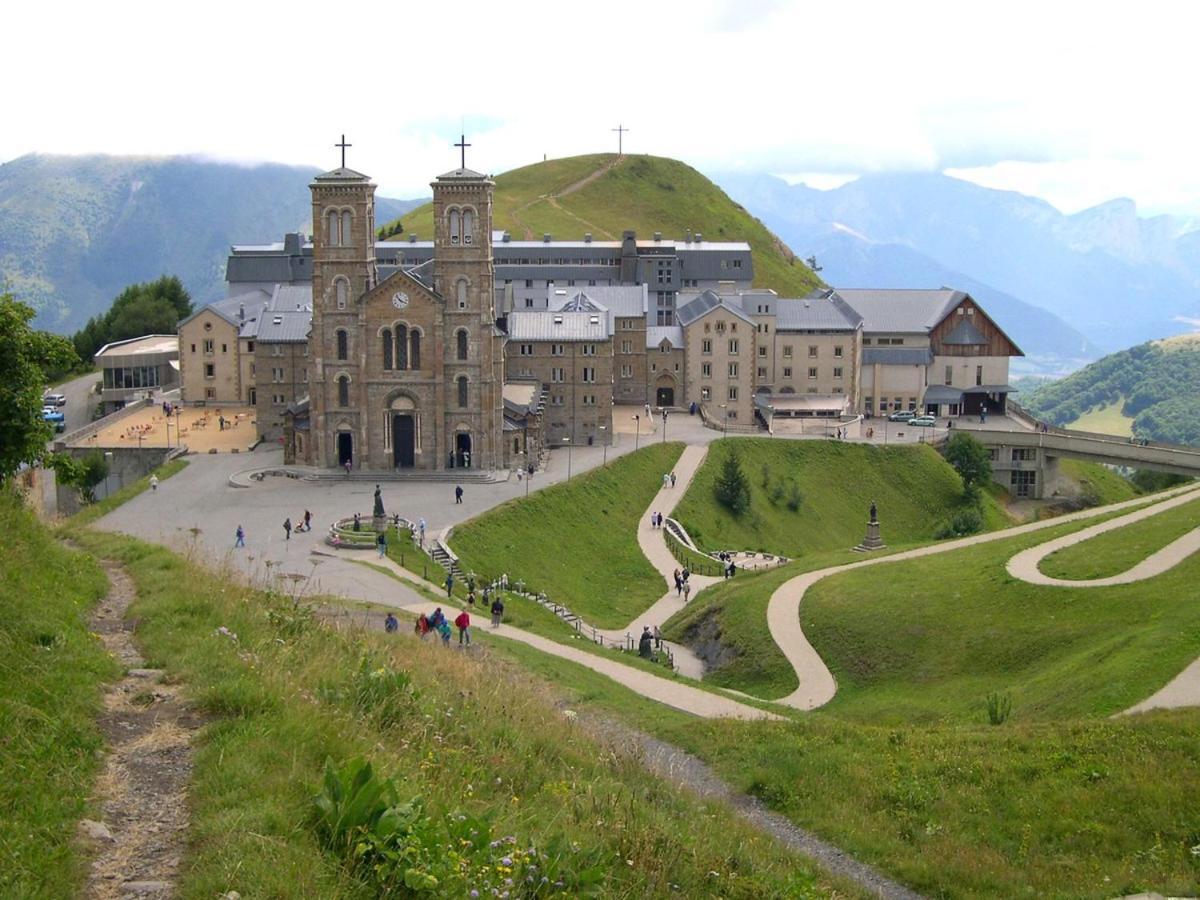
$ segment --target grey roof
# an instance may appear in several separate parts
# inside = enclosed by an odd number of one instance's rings
[[[856,330],[862,321],[862,317],[841,298],[831,292],[823,292],[822,296],[812,296],[799,299],[781,298],[775,301],[776,331],[805,331]]]
[[[467,168],[461,167],[439,175],[437,180],[486,180],[488,176]]]
[[[331,181],[368,181],[369,177],[364,174],[345,167],[340,167],[315,176],[314,181],[326,182]]]
[[[711,290],[706,290],[679,306],[676,311],[676,317],[679,324],[683,326],[687,326],[716,308],[720,307],[751,324],[755,324],[753,319],[744,311],[740,304],[740,298],[717,294]]]
[[[846,303],[863,317],[863,331],[870,333],[928,333],[967,295],[962,292],[946,288],[935,290],[883,289],[837,289],[835,293],[841,296]]]
[[[549,300],[549,308],[564,308],[577,297],[582,295],[607,310],[615,317],[636,318],[644,316],[647,311],[647,300],[648,294],[645,285],[613,285],[611,286],[591,286],[584,288],[555,288]],[[565,295],[557,294],[565,289]]]
[[[683,328],[679,326],[648,326],[646,330],[646,349],[656,348],[665,340],[669,341],[674,349],[683,349],[684,341]]]
[[[608,308],[594,299],[587,293],[580,291],[576,291],[568,295],[561,305],[549,305],[549,308],[561,311],[580,312],[608,312]]]
[[[908,365],[925,366],[931,364],[933,360],[932,348],[926,347],[907,348],[903,347],[864,347],[862,353],[862,362],[864,366],[877,364],[884,365]]]
[[[507,320],[509,339],[519,341],[605,341],[610,335],[608,316],[603,313],[583,312],[516,311],[509,314]]]
[[[262,343],[301,343],[306,341],[311,330],[312,314],[311,309],[283,311],[266,310],[259,319],[257,329],[257,339]]]
[[[961,401],[963,393],[962,389],[944,385],[932,385],[927,388],[924,397],[924,402],[941,403],[955,403]]]
[[[234,325],[243,325],[247,320],[256,318],[270,300],[270,294],[260,288],[213,301],[197,310],[190,316],[181,321],[177,327],[181,327],[207,310],[212,312]]]
[[[965,315],[960,322],[942,339],[942,343],[954,345],[987,345],[987,340],[979,330]]]
[[[300,311],[307,312],[311,318],[312,306],[312,291],[311,284],[299,285],[276,284],[267,309],[271,311],[296,312]]]

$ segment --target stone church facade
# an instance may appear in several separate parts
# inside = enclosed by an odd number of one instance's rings
[[[374,185],[362,174],[342,168],[317,176],[311,185],[315,236],[313,247],[311,365],[307,418],[300,409],[292,417],[301,459],[312,465],[373,470],[471,468],[496,469],[507,465],[504,429],[504,334],[497,328],[491,239],[493,181],[464,167],[441,176],[432,183],[435,224],[435,257],[419,271],[397,270],[380,282],[375,254]]]

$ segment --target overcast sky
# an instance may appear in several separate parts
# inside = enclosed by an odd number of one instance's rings
[[[947,170],[987,185],[1035,194],[1070,212],[1116,196],[1133,196],[1143,212],[1200,212],[1200,119],[1196,110],[1198,4],[1154,2],[830,2],[812,3],[735,0],[604,2],[301,2],[93,3],[17,3],[6,5],[0,71],[5,96],[0,161],[29,153],[202,154],[223,159],[336,166],[335,141],[343,130],[352,144],[346,163],[373,176],[387,196],[425,196],[430,178],[456,165],[460,116],[472,142],[467,165],[495,173],[544,158],[616,149],[616,124],[628,126],[626,151],[676,157],[707,171],[768,171],[826,186],[868,170]]]

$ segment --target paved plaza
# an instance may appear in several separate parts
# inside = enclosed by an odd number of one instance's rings
[[[257,439],[254,407],[228,406],[204,408],[194,407],[180,408],[168,419],[159,403],[136,410],[121,417],[80,441],[74,446],[93,446],[106,449],[130,447],[139,448],[164,448],[185,445],[192,454],[215,452],[247,452]]]

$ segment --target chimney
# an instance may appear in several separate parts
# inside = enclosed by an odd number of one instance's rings
[[[655,242],[661,242],[662,238],[662,232],[653,232],[653,238]]]
[[[584,238],[584,243],[591,243],[593,239],[592,233],[585,233]]]
[[[416,243],[417,239],[417,235],[414,233],[409,235],[409,242],[412,243]]]
[[[542,238],[544,243],[550,243],[552,239],[552,235],[549,233],[544,233]]]
[[[244,304],[239,304],[239,322],[245,321],[245,311]]]
[[[698,232],[695,235],[695,242],[698,243],[702,243],[702,234]]]
[[[689,244],[692,242],[693,238],[692,232],[689,228],[686,232],[685,241]]]
[[[502,242],[507,243],[511,242],[511,236],[509,232],[505,231],[502,236]]]

